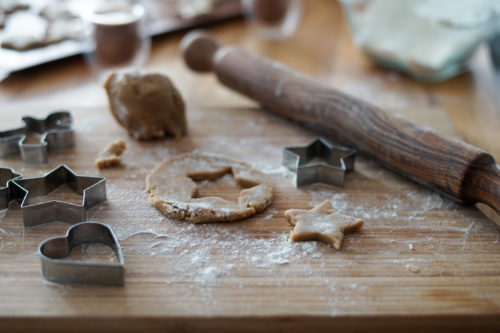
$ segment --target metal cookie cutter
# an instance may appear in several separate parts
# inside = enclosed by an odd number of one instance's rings
[[[60,221],[73,224],[87,220],[87,210],[97,204],[106,200],[106,179],[102,177],[98,177],[78,176],[69,168],[65,165],[61,165],[42,177],[18,179],[12,179],[11,198],[21,202],[21,208],[25,227],[30,227],[53,221]],[[65,184],[75,192],[83,196],[82,204],[76,204],[54,200],[38,203],[31,204],[30,199],[37,196],[43,196]]]
[[[7,209],[11,200],[11,181],[21,177],[21,175],[16,173],[10,168],[4,168],[0,167],[0,210]]]
[[[65,111],[58,111],[50,114],[44,119],[39,119],[31,117],[23,117],[22,120],[26,124],[22,127],[2,132],[0,132],[0,157],[4,157],[16,154],[20,154],[23,162],[30,164],[40,164],[47,163],[48,159],[48,152],[53,150],[70,148],[74,146],[74,138],[73,131],[71,127],[72,118],[70,113]],[[27,134],[34,133],[40,135],[39,143],[26,143]]]
[[[342,146],[334,145],[322,138],[318,138],[305,147],[286,147],[283,151],[283,165],[296,173],[296,187],[317,182],[325,183],[337,186],[343,187],[345,173],[353,170],[356,151]]]
[[[83,222],[72,226],[68,230],[65,236],[51,238],[44,241],[40,244],[38,251],[41,258],[42,272],[44,278],[51,282],[62,284],[88,284],[114,286],[124,286],[124,261],[120,246],[111,228],[104,224],[93,222]],[[87,243],[100,243],[109,246],[114,252],[118,259],[118,263],[106,263],[77,261],[66,259],[70,254],[72,249],[76,246]]]

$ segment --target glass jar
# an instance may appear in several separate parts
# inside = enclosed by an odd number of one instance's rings
[[[265,40],[282,40],[291,37],[295,32],[300,20],[302,13],[302,4],[301,0],[242,0],[243,7],[248,20],[254,24],[256,31],[258,37]]]
[[[100,5],[94,6],[84,14],[86,47],[85,58],[87,62],[94,71],[100,75],[109,70],[114,70],[128,68],[140,68],[146,63],[150,53],[151,42],[146,15],[145,7],[138,1],[113,0],[113,1],[102,2]]]

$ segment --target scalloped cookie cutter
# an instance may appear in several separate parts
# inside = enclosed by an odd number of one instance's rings
[[[295,184],[297,187],[318,182],[329,184],[341,187],[343,187],[345,174],[353,170],[354,166],[356,151],[342,146],[332,144],[323,138],[317,138],[307,146],[299,147],[286,147],[283,151],[283,165],[292,171],[296,172],[296,179]]]
[[[69,228],[65,236],[54,237],[46,240],[41,243],[38,250],[41,259],[42,273],[45,279],[51,282],[62,284],[86,284],[110,286],[124,286],[124,261],[120,246],[116,237],[110,227],[104,224],[95,222],[83,222],[74,225]],[[110,247],[114,251],[119,263],[109,263],[78,261],[67,259],[74,247],[89,243],[99,243]]]
[[[0,158],[18,154],[20,155],[23,162],[29,164],[47,164],[49,151],[70,148],[74,146],[74,134],[71,127],[72,119],[71,113],[66,111],[57,111],[50,113],[45,119],[39,119],[28,116],[23,117],[24,126],[18,128],[0,132]],[[28,133],[40,135],[39,143],[25,143]]]

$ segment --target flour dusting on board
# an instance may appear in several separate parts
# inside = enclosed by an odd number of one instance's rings
[[[429,190],[423,189],[416,189],[410,192],[385,194],[377,196],[376,201],[373,205],[363,204],[353,204],[351,203],[359,200],[353,200],[348,193],[333,193],[326,185],[316,184],[311,186],[307,189],[312,199],[309,204],[311,207],[315,207],[327,198],[331,201],[335,209],[340,213],[348,215],[351,214],[367,220],[374,219],[402,219],[421,220],[423,218],[419,212],[424,213],[431,210],[435,210],[445,208],[456,208],[459,206],[449,199]],[[411,212],[414,208],[417,211]],[[353,196],[358,196],[356,192]]]
[[[193,288],[201,288],[208,303],[214,298],[213,293],[219,286],[229,284],[236,278],[272,278],[275,284],[286,289],[286,285],[281,285],[280,277],[304,276],[327,289],[332,282],[335,286],[335,293],[347,293],[342,297],[338,295],[338,303],[354,290],[337,279],[353,269],[370,271],[371,265],[390,265],[406,274],[405,264],[418,263],[425,275],[426,265],[433,264],[433,260],[418,257],[420,253],[431,252],[435,257],[435,263],[447,258],[440,255],[449,251],[439,240],[445,234],[462,235],[455,251],[467,251],[468,245],[474,234],[482,231],[483,225],[459,222],[452,218],[447,218],[446,214],[460,214],[458,205],[450,200],[420,186],[407,181],[373,162],[359,157],[356,163],[355,171],[347,176],[345,188],[316,184],[294,190],[310,195],[309,205],[314,207],[326,199],[330,200],[337,211],[343,214],[364,218],[366,227],[354,235],[346,235],[342,251],[336,251],[331,247],[319,242],[306,242],[294,243],[289,240],[289,234],[292,228],[273,205],[255,218],[236,222],[205,224],[196,225],[166,218],[149,205],[146,193],[140,180],[145,178],[149,170],[129,163],[131,188],[116,186],[114,182],[108,182],[108,201],[102,208],[89,211],[91,219],[98,219],[105,209],[108,216],[116,211],[127,210],[131,216],[140,216],[143,222],[139,223],[132,219],[113,224],[113,229],[121,242],[125,257],[148,258],[143,261],[154,261],[163,282],[186,286],[185,292],[195,292]],[[275,183],[290,183],[294,173],[281,166],[281,157],[275,153],[281,151],[282,147],[270,144],[264,147],[249,160],[243,158],[243,152],[224,140],[214,138],[209,141],[213,152],[224,152],[233,154],[271,176]],[[168,156],[182,153],[172,149],[154,148],[147,152],[156,163]],[[401,228],[408,228],[408,222],[401,221],[411,221],[411,234],[415,235],[414,239],[398,239],[392,232]],[[426,214],[439,212],[432,224],[424,223]],[[249,147],[259,146],[257,139],[246,139]],[[226,185],[232,181],[227,175],[220,180]],[[266,228],[266,223],[274,224],[271,233]],[[366,258],[366,252],[373,254],[370,260]],[[357,289],[363,290],[363,283],[358,283]],[[273,151],[273,158],[263,158]],[[368,238],[371,246],[362,245]],[[237,288],[245,288],[242,282]],[[202,181],[200,185],[206,185],[207,181]],[[380,192],[380,186],[387,190]]]
[[[201,304],[199,312],[224,301],[229,292],[252,301],[251,292],[256,285],[269,293],[269,298],[278,300],[291,295],[298,300],[308,297],[311,290],[321,290],[317,305],[318,313],[341,313],[346,304],[353,304],[366,301],[374,291],[363,279],[375,274],[406,277],[416,273],[407,270],[406,265],[418,266],[420,276],[443,274],[440,263],[446,262],[449,253],[463,254],[473,250],[479,234],[490,235],[492,253],[498,246],[500,236],[486,223],[474,223],[479,218],[474,210],[460,207],[450,200],[405,180],[371,161],[358,157],[354,171],[346,176],[345,188],[317,184],[299,188],[293,186],[294,173],[281,166],[282,143],[262,130],[264,123],[273,119],[256,117],[244,130],[260,134],[243,138],[235,134],[192,135],[185,146],[169,140],[155,143],[130,141],[131,151],[141,151],[140,158],[130,158],[123,166],[123,172],[106,171],[108,200],[88,211],[88,220],[106,223],[112,228],[120,242],[126,264],[126,283],[133,288],[142,283],[154,286],[159,296],[175,294],[180,299],[194,299]],[[271,177],[276,188],[273,205],[254,217],[239,222],[196,224],[168,219],[150,205],[145,187],[145,178],[161,161],[194,150],[222,154],[248,163]],[[366,222],[362,229],[345,237],[340,252],[321,242],[291,242],[289,238],[292,227],[283,216],[284,209],[313,207],[326,199],[330,200],[337,211],[344,214],[363,218]],[[47,237],[64,234],[68,226],[62,223],[26,229],[19,223],[20,209],[11,209],[0,219],[0,252],[20,252],[15,261],[31,263],[38,262],[36,248],[23,247],[24,239],[36,239],[37,244]],[[297,137],[290,131],[290,146],[307,144],[311,138]],[[63,296],[73,293],[72,287],[49,286]],[[96,251],[91,247],[82,247],[82,258],[93,257]],[[474,257],[464,256],[466,262],[456,270],[475,269],[470,263]],[[218,180],[226,187],[235,182],[229,175]],[[87,125],[98,126],[92,118]],[[208,181],[201,181],[200,186],[210,185]],[[245,312],[245,301],[240,305]]]
[[[240,225],[236,232],[230,232],[221,225],[195,225],[182,222],[165,220],[161,227],[162,231],[150,231],[138,232],[127,235],[125,230],[117,230],[118,236],[123,243],[140,236],[144,241],[143,246],[134,248],[124,248],[125,253],[129,252],[161,258],[168,255],[172,272],[176,271],[171,277],[172,281],[179,281],[191,278],[198,284],[207,285],[216,283],[217,279],[222,278],[230,271],[240,269],[244,266],[252,266],[256,268],[265,269],[291,264],[306,258],[320,258],[324,255],[324,251],[334,252],[333,248],[313,242],[294,243],[289,241],[288,233],[279,234],[264,238],[258,238],[247,235],[246,226]],[[158,238],[166,229],[170,230],[168,237]],[[175,267],[182,268],[177,271]]]

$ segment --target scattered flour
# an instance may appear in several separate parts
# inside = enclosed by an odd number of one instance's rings
[[[431,213],[442,219],[450,214],[460,214],[458,205],[448,199],[417,185],[401,187],[411,190],[404,192],[390,186],[402,186],[394,180],[394,174],[381,168],[375,164],[360,158],[357,162],[357,167],[345,189],[319,184],[315,184],[299,189],[311,195],[310,205],[315,206],[328,198],[339,213],[365,218],[366,230],[382,230],[381,236],[373,239],[372,247],[363,249],[361,254],[338,252],[323,243],[315,242],[304,242],[294,243],[289,241],[290,226],[284,220],[282,232],[265,232],[260,221],[242,221],[237,223],[198,225],[171,220],[164,217],[150,207],[142,184],[129,188],[119,187],[110,181],[108,186],[108,202],[99,208],[89,211],[90,218],[98,220],[104,209],[107,213],[107,218],[112,218],[113,212],[128,210],[132,216],[141,216],[141,221],[151,221],[144,225],[131,219],[112,225],[121,243],[125,258],[129,255],[149,256],[162,272],[162,282],[167,283],[193,284],[205,290],[207,299],[213,298],[210,291],[223,283],[230,283],[232,276],[269,277],[304,276],[314,280],[324,277],[324,288],[328,287],[332,280],[325,275],[330,266],[342,263],[347,270],[352,265],[371,265],[381,263],[397,265],[422,262],[431,263],[433,258],[408,258],[399,254],[404,252],[403,246],[408,248],[408,240],[395,238],[390,232],[410,226],[416,230],[412,244],[419,243],[419,252],[432,251],[437,256],[448,252],[435,239],[438,232],[461,233],[463,244],[467,244],[474,225],[464,225],[452,218],[444,224],[422,225],[426,215]],[[251,163],[257,168],[282,180],[286,180],[288,171],[275,160],[261,161]],[[269,208],[262,214],[267,223],[279,223],[279,219],[272,219],[279,211]],[[365,188],[370,188],[372,182],[388,189],[375,197],[369,191],[365,194]],[[138,179],[143,179],[149,171],[131,166]],[[151,152],[157,160],[174,152],[170,150]],[[341,291],[352,290],[342,283],[335,283],[333,288]],[[366,251],[376,254],[378,259],[365,259]],[[362,235],[348,239],[353,243],[359,242]],[[354,256],[352,261],[345,259],[350,256]],[[332,306],[345,299],[333,302]],[[412,222],[400,224],[403,220]],[[362,288],[362,284],[358,283],[358,288]],[[215,146],[216,152],[221,147]],[[132,184],[138,181],[131,179]]]
[[[278,211],[276,209],[272,208],[267,208],[266,211],[268,214],[263,217],[266,220],[268,220],[274,217],[274,215],[278,214]]]
[[[203,284],[208,284],[215,283],[217,279],[224,275],[224,272],[220,269],[216,267],[212,266],[209,266],[198,272],[197,273],[195,277],[195,281],[198,283]]]
[[[361,204],[352,204],[355,202],[360,202],[359,193],[342,192],[342,189],[334,190],[329,186],[321,184],[315,184],[310,186],[306,189],[311,196],[310,206],[314,207],[318,205],[326,199],[330,200],[335,210],[342,214],[351,215],[362,218],[366,220],[381,219],[388,219],[421,220],[425,218],[418,215],[420,211],[423,213],[434,210],[458,208],[457,204],[451,200],[444,197],[439,194],[423,188],[416,188],[405,193],[395,193],[379,195],[375,198],[369,198]]]
[[[281,165],[277,166],[273,165],[268,165],[270,164],[263,162],[259,162],[261,163],[253,163],[253,167],[260,171],[265,173],[269,175],[276,175],[280,176],[284,179],[291,180],[293,180],[296,174],[285,167]]]
[[[424,216],[408,213],[419,209],[424,213],[439,213],[438,219],[447,214],[461,213],[458,223],[451,217],[448,224],[438,226],[435,230],[465,235],[459,240],[469,245],[475,240],[477,233],[489,229],[481,224],[463,224],[463,211],[457,212],[457,205],[445,198],[416,186],[406,193],[389,188],[383,195],[374,197],[368,192],[364,201],[354,200],[359,194],[363,195],[366,182],[392,179],[392,173],[362,159],[358,160],[355,172],[349,176],[346,189],[317,185],[296,189],[311,195],[310,205],[314,206],[329,198],[340,213],[365,218],[367,232],[345,240],[357,244],[348,251],[338,251],[320,242],[289,242],[289,233],[291,228],[286,221],[276,217],[280,212],[269,207],[263,214],[265,222],[250,219],[234,223],[207,225],[196,225],[167,219],[149,205],[144,187],[144,178],[160,161],[183,152],[178,145],[166,141],[161,143],[141,143],[145,148],[140,162],[131,161],[127,166],[126,185],[116,183],[111,173],[107,186],[108,201],[88,211],[89,219],[109,224],[119,239],[127,266],[127,278],[138,280],[142,278],[167,288],[158,289],[178,292],[180,296],[195,295],[202,305],[211,305],[221,299],[219,286],[239,288],[243,296],[248,285],[258,284],[268,287],[274,295],[290,292],[287,288],[293,285],[297,294],[307,296],[308,288],[313,286],[325,291],[317,305],[329,313],[340,313],[345,304],[363,301],[368,287],[363,284],[363,276],[373,273],[373,268],[383,265],[396,274],[402,265],[417,263],[435,264],[437,260],[445,261],[449,249],[439,252],[440,248],[429,249],[430,244],[436,243],[431,232],[411,240],[418,245],[418,252],[436,252],[435,256],[420,257],[407,251],[408,242],[390,234],[390,230],[411,225],[400,220],[411,220],[415,229],[421,228],[427,233],[429,226],[419,226]],[[293,173],[281,166],[281,145],[273,144],[271,139],[248,138],[235,140],[230,136],[221,135],[217,137],[206,137],[192,145],[200,149],[231,155],[246,161],[279,181],[293,179]],[[40,243],[46,236],[43,225],[34,230],[26,229],[9,215],[19,217],[19,210],[12,209],[0,222],[0,250],[13,252],[18,251],[30,260],[37,259],[34,248],[24,247],[24,234]],[[64,234],[68,226],[50,224],[51,233],[56,228],[56,234]],[[466,247],[452,248],[453,253],[465,253]],[[262,226],[273,222],[273,233]],[[300,289],[289,277],[305,285]],[[252,127],[260,126],[257,121]]]
[[[277,247],[274,251],[272,249],[270,252],[265,258],[267,259],[264,263],[259,266],[264,267],[269,267],[273,265],[280,265],[289,264],[293,259],[297,259],[304,256],[311,255],[316,258],[321,256],[322,254],[318,252],[317,242],[293,243],[289,241],[282,245]]]
[[[158,227],[162,230],[150,230],[128,233],[124,230],[117,231],[125,256],[130,253],[141,254],[146,254],[160,259],[164,256],[168,256],[170,282],[191,280],[195,283],[209,287],[215,284],[219,278],[228,274],[233,270],[237,271],[243,268],[252,270],[252,268],[266,270],[300,263],[307,266],[313,262],[319,263],[326,252],[336,254],[335,250],[327,245],[314,242],[291,242],[287,232],[274,234],[268,237],[253,237],[248,234],[244,225],[234,226],[229,230],[219,225],[196,225],[174,221],[166,220]],[[291,265],[289,270],[285,270],[282,274],[291,274],[294,269]],[[126,246],[133,240],[136,247]],[[308,274],[315,274],[314,270],[310,269]],[[169,234],[166,238],[165,232]]]

